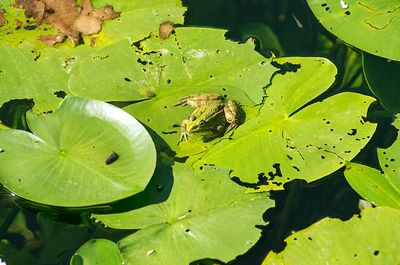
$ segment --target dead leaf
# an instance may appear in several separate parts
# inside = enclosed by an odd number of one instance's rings
[[[75,20],[73,24],[73,29],[83,34],[88,35],[96,34],[96,33],[100,32],[101,28],[101,24],[102,22],[98,19],[94,17],[90,16],[82,15],[75,19]]]
[[[0,27],[7,23],[7,21],[3,14],[4,14],[5,10],[4,9],[0,9]]]
[[[169,21],[165,21],[160,24],[159,31],[159,36],[161,39],[165,39],[168,38],[173,31],[174,30],[174,26],[173,22]]]

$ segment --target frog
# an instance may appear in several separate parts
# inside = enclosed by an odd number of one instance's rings
[[[237,103],[232,100],[225,101],[224,97],[218,93],[201,93],[199,94],[195,94],[181,98],[174,106],[180,105],[184,106],[188,105],[196,108],[188,117],[183,120],[180,127],[181,128],[180,143],[184,140],[188,141],[188,137],[194,133],[202,134],[203,135],[202,139],[206,142],[211,140],[217,137],[223,133],[225,134],[237,128],[239,119],[239,108]]]

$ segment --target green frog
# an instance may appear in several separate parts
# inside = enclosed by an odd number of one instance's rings
[[[180,100],[176,105],[180,105],[184,106],[189,105],[196,108],[191,115],[182,121],[181,126],[181,130],[180,141],[185,140],[187,141],[189,136],[193,133],[197,133],[203,135],[203,140],[208,141],[220,135],[224,132],[226,133],[235,129],[238,125],[238,105],[233,100],[229,100],[225,103],[222,95],[215,93],[203,93],[201,94],[196,94],[182,98]]]

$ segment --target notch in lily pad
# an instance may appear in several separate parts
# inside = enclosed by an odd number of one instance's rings
[[[154,172],[156,160],[155,148],[151,138],[143,126],[134,118],[122,110],[109,104],[96,100],[67,96],[53,113],[37,114],[32,111],[27,112],[27,122],[32,133],[20,130],[0,130],[0,139],[2,150],[8,150],[0,155],[0,163],[2,167],[0,174],[0,182],[11,191],[22,198],[39,203],[55,206],[70,207],[81,207],[108,203],[131,196],[143,190]]]

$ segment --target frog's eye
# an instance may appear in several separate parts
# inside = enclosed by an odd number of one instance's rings
[[[199,125],[200,126],[206,125],[204,124],[207,123],[203,120],[202,120],[198,123]]]

